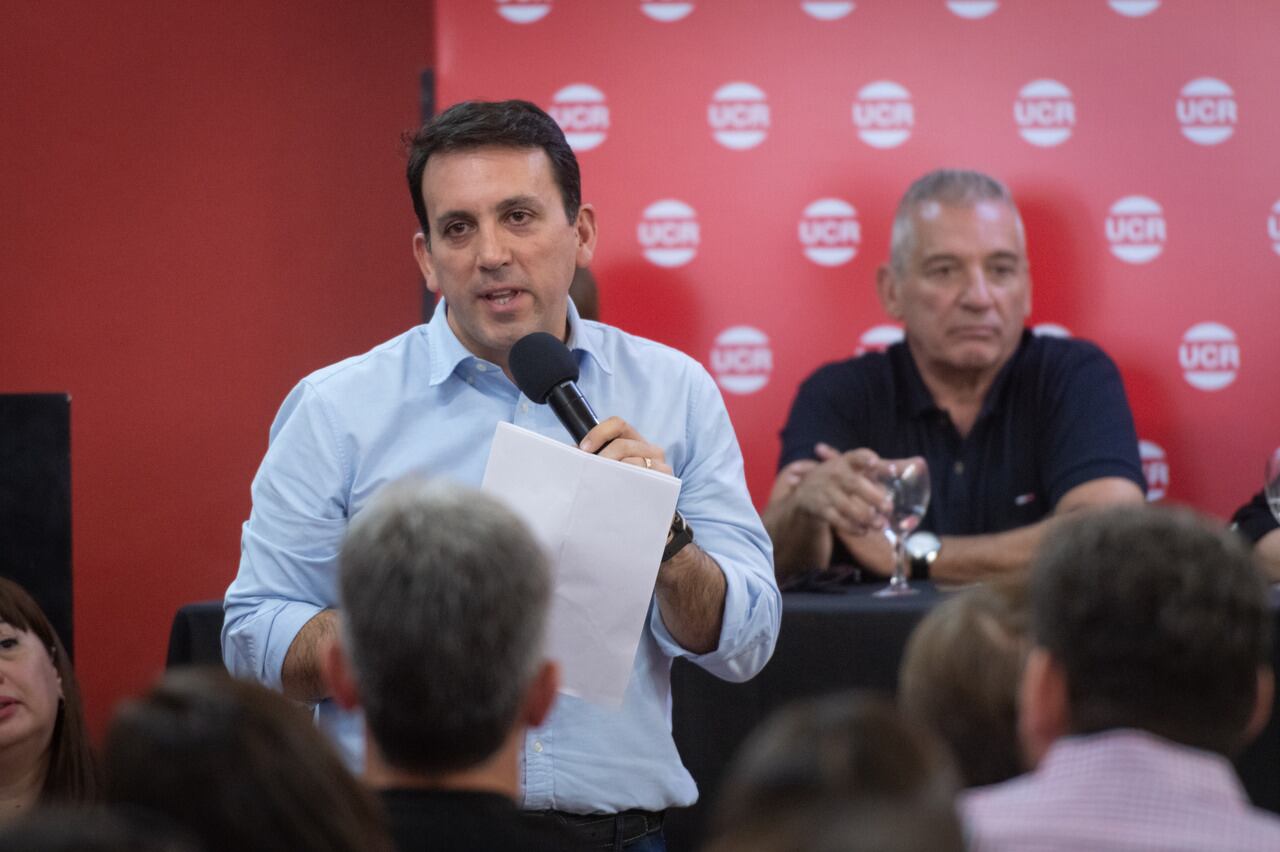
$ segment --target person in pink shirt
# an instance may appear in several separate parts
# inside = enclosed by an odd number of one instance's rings
[[[1268,719],[1275,685],[1269,663],[1271,617],[1263,579],[1237,537],[1188,512],[1126,507],[1062,522],[1045,540],[1032,566],[1030,584],[1032,649],[1022,679],[1019,724],[1021,742],[1036,770],[1022,777],[965,793],[959,805],[975,852],[1081,850],[1280,850],[1280,816],[1251,806],[1229,758],[1255,737]]]

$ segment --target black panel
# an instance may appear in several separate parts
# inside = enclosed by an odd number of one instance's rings
[[[22,584],[40,605],[72,654],[71,487],[69,396],[65,394],[0,394],[0,574]]]

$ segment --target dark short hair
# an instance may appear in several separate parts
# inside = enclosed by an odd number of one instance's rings
[[[1176,742],[1229,755],[1243,746],[1245,729],[1255,707],[1258,669],[1267,665],[1271,646],[1271,621],[1264,581],[1239,539],[1187,510],[1129,506],[1069,519],[1046,536],[1031,569],[1031,635],[1061,666],[1067,679],[1070,725],[1074,733],[1084,734],[1124,727],[1142,729]]]
[[[341,637],[350,655],[367,726],[385,761],[401,770],[429,774],[466,769],[493,755],[508,737],[530,682],[543,658],[543,638],[551,585],[549,564],[533,534],[511,510],[492,497],[462,486],[410,478],[390,484],[352,522],[340,554]]]
[[[745,742],[731,763],[712,819],[717,831],[728,834],[760,821],[769,822],[824,800],[846,808],[891,803],[950,809],[957,786],[953,765],[945,747],[933,733],[900,717],[889,699],[874,694],[842,692],[792,702],[768,718]]]
[[[898,699],[903,712],[936,732],[951,748],[966,788],[1005,781],[1025,771],[1018,735],[1017,700],[1021,675],[1029,647],[1027,593],[1025,576],[1004,577],[963,590],[930,611],[909,637],[900,671]]]
[[[416,215],[425,237],[430,240],[429,218],[423,194],[422,181],[428,160],[433,154],[463,151],[490,146],[517,148],[541,148],[549,159],[568,220],[574,222],[581,204],[581,182],[578,162],[559,125],[544,111],[532,103],[521,100],[507,100],[502,102],[466,101],[453,105],[405,139],[408,152],[407,179]]]
[[[97,795],[97,775],[84,718],[84,712],[77,680],[69,656],[55,630],[37,603],[20,585],[6,578],[0,578],[0,620],[34,635],[50,655],[55,670],[61,682],[62,700],[59,704],[49,750],[48,768],[39,799],[42,804],[57,803],[80,803],[94,800]]]
[[[211,667],[173,669],[145,696],[121,703],[104,742],[104,783],[106,798],[113,806],[145,809],[163,815],[201,840],[211,850],[219,849],[268,852],[279,849],[303,849],[321,852],[366,852],[391,848],[378,804],[349,773],[301,706],[256,683],[231,678],[224,669]]]

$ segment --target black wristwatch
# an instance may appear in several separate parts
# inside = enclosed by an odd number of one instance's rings
[[[910,580],[929,580],[931,566],[937,558],[941,545],[940,539],[933,533],[926,531],[918,531],[908,537],[905,543],[905,548],[908,556],[910,568]]]
[[[693,529],[677,510],[673,518],[668,541],[664,549],[661,562],[666,562],[672,558],[687,545],[691,543],[694,537]]]

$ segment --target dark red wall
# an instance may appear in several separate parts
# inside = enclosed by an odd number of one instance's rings
[[[236,570],[240,524],[249,511],[249,483],[265,447],[268,426],[283,395],[306,372],[369,347],[415,322],[421,293],[409,246],[414,227],[397,136],[418,120],[418,74],[432,56],[431,0],[393,0],[368,4],[290,1],[169,3],[120,0],[110,3],[15,3],[6,5],[5,50],[0,51],[0,392],[68,390],[72,395],[73,517],[77,663],[94,729],[100,732],[115,701],[146,686],[162,666],[172,612],[183,602],[220,596]]]

